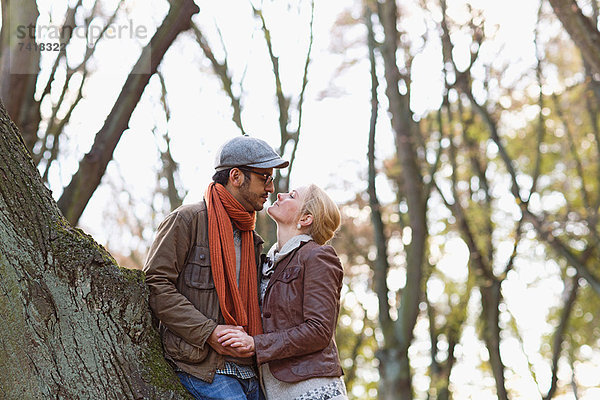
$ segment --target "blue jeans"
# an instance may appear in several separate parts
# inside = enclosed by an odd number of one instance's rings
[[[196,400],[265,400],[259,385],[257,378],[244,379],[233,376],[221,374],[216,374],[212,383],[206,382],[191,375],[184,372],[177,372],[180,380],[183,385],[193,396]]]

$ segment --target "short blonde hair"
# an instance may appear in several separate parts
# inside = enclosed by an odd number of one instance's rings
[[[307,188],[303,204],[300,210],[300,215],[312,215],[313,221],[309,228],[309,233],[315,242],[322,245],[331,239],[340,225],[341,219],[340,211],[334,201],[322,189],[312,183]]]

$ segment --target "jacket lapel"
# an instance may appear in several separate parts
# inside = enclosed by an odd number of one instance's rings
[[[290,253],[286,255],[283,259],[279,261],[273,274],[269,280],[266,291],[267,289],[267,292],[272,285],[275,280],[281,275],[292,259],[295,254],[297,250],[297,248]]]
[[[289,253],[282,259],[278,263],[274,272],[270,279],[266,289],[267,292],[273,284],[284,271],[290,263],[295,256],[298,250],[302,247],[309,242],[303,242],[295,249]]]

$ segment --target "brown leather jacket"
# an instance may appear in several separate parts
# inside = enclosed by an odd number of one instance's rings
[[[206,203],[203,201],[195,204],[183,206],[174,211],[160,224],[154,241],[150,249],[144,269],[146,276],[146,282],[150,289],[149,302],[154,315],[160,320],[160,331],[166,358],[182,370],[208,382],[212,382],[216,369],[224,367],[224,358],[210,347],[206,341],[216,326],[224,323],[212,275],[208,240]],[[263,240],[254,232],[255,255],[258,269]],[[229,359],[239,364],[252,364],[253,359]]]
[[[254,337],[257,360],[258,364],[268,363],[271,372],[277,379],[287,382],[296,382],[315,377],[334,377],[343,375],[334,336],[340,305],[340,293],[342,285],[343,269],[339,259],[332,246],[321,246],[311,241],[302,245],[279,262],[267,286],[262,309],[263,333]]]

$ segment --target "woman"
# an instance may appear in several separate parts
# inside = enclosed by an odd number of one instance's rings
[[[347,399],[346,390],[342,378],[343,374],[334,337],[339,310],[343,271],[340,261],[333,248],[324,244],[332,238],[340,223],[340,214],[336,205],[326,193],[315,185],[310,185],[277,196],[277,201],[266,211],[277,224],[277,242],[269,252],[263,267],[261,286],[261,302],[263,333],[253,337],[240,330],[226,330],[219,340],[224,346],[243,347],[255,352],[260,369],[262,381],[267,399],[310,399],[314,398]]]

